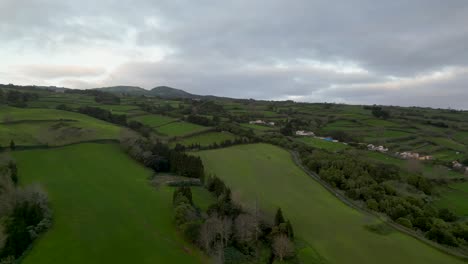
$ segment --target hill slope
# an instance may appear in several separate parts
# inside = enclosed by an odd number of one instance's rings
[[[380,223],[378,219],[361,213],[349,207],[336,198],[317,182],[312,179],[293,163],[290,153],[273,145],[261,144],[252,144],[198,152],[194,153],[202,158],[204,165],[208,172],[221,177],[246,206],[253,206],[256,199],[262,208],[272,215],[278,207],[282,208],[285,215],[293,224],[295,233],[299,239],[304,241],[306,246],[298,252],[303,263],[358,263],[362,264],[380,263],[384,264],[403,263],[465,263],[453,257],[445,254],[405,234],[395,231],[385,235],[380,235],[366,230],[365,225]]]
[[[155,189],[148,184],[149,171],[122,152],[118,145],[88,144],[80,144],[56,149],[13,152],[14,157],[18,162],[21,184],[41,183],[45,188],[50,198],[54,213],[54,225],[33,246],[21,263],[27,264],[58,263],[197,263],[203,262],[204,258],[199,251],[187,244],[176,231],[172,219],[172,189],[168,188]]]

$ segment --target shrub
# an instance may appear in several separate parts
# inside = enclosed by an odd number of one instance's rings
[[[408,228],[412,228],[413,226],[410,220],[406,218],[402,217],[401,217],[397,219],[396,222],[397,223],[403,226]]]

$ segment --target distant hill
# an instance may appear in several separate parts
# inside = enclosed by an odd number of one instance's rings
[[[93,88],[95,89],[107,92],[119,94],[140,95],[152,96],[159,97],[167,99],[175,98],[198,99],[222,99],[225,97],[220,97],[208,95],[204,96],[205,95],[198,95],[189,93],[183,90],[174,88],[167,86],[158,86],[149,90],[140,87],[132,86],[115,86],[111,87]]]
[[[106,92],[122,94],[141,95],[149,95],[149,91],[140,87],[134,86],[111,86],[113,87],[109,87],[95,88],[93,89],[100,90]]]
[[[191,94],[183,90],[177,89],[171,87],[165,86],[159,86],[154,88],[149,91],[149,95],[156,96],[163,98],[202,98],[203,96]]]

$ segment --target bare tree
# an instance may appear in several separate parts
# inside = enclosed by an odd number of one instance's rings
[[[293,244],[286,235],[282,234],[277,236],[276,236],[273,241],[272,247],[273,247],[274,254],[278,257],[281,262],[285,258],[291,256],[294,254],[294,246]]]
[[[236,218],[234,223],[235,237],[239,242],[247,242],[252,240],[255,238],[256,230],[256,218],[248,214],[241,214]]]
[[[216,215],[214,215],[207,219],[200,229],[199,242],[200,246],[204,249],[207,254],[212,254],[213,252],[214,246],[216,246],[216,241],[218,236],[221,232],[222,227],[222,223],[221,222]]]
[[[15,204],[16,198],[16,192],[14,184],[8,172],[8,170],[4,169],[3,168],[0,172],[0,218],[7,215],[12,211]]]
[[[221,235],[221,240],[223,243],[224,247],[227,247],[230,237],[232,233],[232,221],[230,218],[226,217],[222,218],[224,219],[220,219],[221,227],[220,233]]]

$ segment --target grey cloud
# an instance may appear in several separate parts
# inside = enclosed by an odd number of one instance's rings
[[[87,67],[72,65],[25,65],[17,67],[21,73],[28,76],[44,78],[48,79],[68,77],[82,77],[97,76],[101,75],[105,73],[105,69],[97,67]]]
[[[98,80],[85,79],[80,76],[44,68],[35,70],[37,80],[62,77],[61,83],[83,88],[104,85],[122,84],[137,85],[149,88],[159,85],[170,85],[196,93],[267,99],[276,99],[296,97],[310,100],[379,103],[393,103],[431,105],[438,106],[442,104],[468,108],[461,98],[468,97],[466,78],[458,76],[446,81],[432,81],[419,85],[409,85],[405,82],[397,83],[399,89],[389,90],[382,86],[392,76],[405,79],[417,79],[419,75],[441,70],[447,67],[468,67],[468,3],[464,0],[441,1],[437,0],[392,1],[378,2],[370,0],[340,1],[283,0],[231,1],[172,1],[166,0],[116,1],[2,0],[0,4],[0,41],[27,50],[62,52],[72,45],[78,50],[82,47],[97,46],[104,42],[117,47],[131,41],[132,48],[122,55],[129,59],[121,65],[112,65],[113,71]],[[132,54],[141,54],[146,47],[167,47],[174,52],[166,54],[161,61],[152,61]],[[362,72],[349,72],[299,63],[304,59],[337,66],[344,62],[354,65]],[[430,93],[441,96],[443,101],[429,98]],[[148,25],[148,19],[154,19],[157,25]],[[438,94],[442,88],[447,94]],[[276,67],[285,63],[286,68]]]

